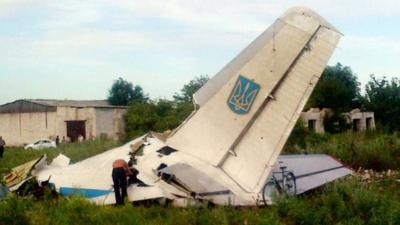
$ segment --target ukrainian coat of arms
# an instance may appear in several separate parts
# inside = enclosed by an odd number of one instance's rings
[[[231,110],[236,113],[241,115],[245,114],[249,112],[254,101],[260,89],[260,85],[251,80],[250,80],[245,77],[241,75],[240,74],[234,86],[230,95],[229,95],[227,103]]]

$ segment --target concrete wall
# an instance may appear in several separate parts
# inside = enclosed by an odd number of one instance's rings
[[[9,146],[20,145],[26,143],[30,143],[35,140],[43,138],[49,138],[49,136],[54,135],[57,131],[57,113],[53,112],[37,112],[33,113],[10,113],[0,114],[0,134]]]
[[[310,130],[314,130],[317,133],[323,133],[325,132],[324,127],[324,118],[327,111],[327,109],[320,110],[317,108],[312,108],[306,112],[302,112],[300,117],[303,122],[305,127],[306,127]],[[315,127],[313,128],[309,127],[310,122],[308,121],[314,121]]]
[[[34,142],[39,139],[59,136],[61,141],[63,137],[67,137],[67,126],[66,121],[81,120],[85,121],[86,135],[86,139],[91,139],[103,133],[112,138],[117,139],[121,137],[124,133],[125,128],[123,118],[126,111],[125,109],[104,108],[85,108],[63,107],[57,107],[57,112],[15,113],[6,113],[0,114],[0,134],[9,146],[16,146]]]
[[[356,110],[353,110],[349,113],[346,114],[347,118],[347,122],[350,124],[352,124],[352,129],[356,131],[370,129],[375,129],[375,125],[374,114],[373,112],[362,112],[358,109],[354,109]]]
[[[124,133],[125,129],[124,116],[127,110],[123,109],[103,108],[96,108],[96,136],[100,136],[101,134],[105,134],[109,137],[113,138],[114,139],[118,139],[122,137]]]
[[[375,129],[375,125],[374,114],[373,112],[362,112],[358,109],[354,109],[350,112],[343,114],[346,118],[348,124],[351,124],[354,131],[357,131],[369,129]],[[302,112],[301,117],[305,127],[307,127],[312,130],[309,126],[309,121],[311,120],[315,121],[314,131],[318,133],[325,133],[323,121],[326,115],[331,109],[324,109],[320,110],[317,108],[312,108],[306,112]]]

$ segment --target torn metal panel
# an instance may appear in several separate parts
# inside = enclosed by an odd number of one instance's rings
[[[35,171],[38,181],[44,181],[50,179],[50,183],[54,184],[56,191],[63,195],[68,196],[72,194],[81,195],[98,204],[114,204],[115,202],[111,173],[112,169],[112,164],[115,159],[124,159],[128,161],[132,151],[131,146],[139,146],[143,145],[143,155],[138,157],[139,164],[143,160],[143,156],[150,154],[156,158],[160,158],[157,151],[166,145],[159,140],[154,138],[146,138],[147,134],[120,147],[115,148],[79,162],[62,167],[54,166],[50,165]],[[168,185],[160,180],[153,170],[157,163],[150,164],[145,163],[144,168],[138,166],[139,173],[138,178],[149,186],[140,186],[137,184],[130,185],[128,188],[129,199],[132,201],[138,201],[163,198],[173,199],[177,195],[186,197],[187,195],[173,187],[165,187]],[[143,141],[146,139],[152,142],[150,143]]]
[[[19,188],[25,181],[29,180],[32,176],[31,172],[36,168],[39,168],[45,164],[47,156],[45,154],[37,159],[28,162],[12,169],[10,173],[6,174],[3,178],[3,181],[6,186],[11,190],[9,191],[13,191]]]
[[[80,188],[102,190],[107,190],[111,188],[112,182],[111,174],[112,164],[115,159],[123,159],[129,162],[130,145],[142,140],[140,138],[122,146],[100,154],[65,167],[56,167],[48,166],[38,172],[37,176],[40,181],[47,180],[50,176],[51,178],[50,182],[55,184],[57,190],[59,191],[61,187]]]
[[[178,163],[160,170],[160,172],[164,173],[171,174],[187,187],[188,187],[190,191],[195,192],[199,197],[203,197],[212,195],[225,194],[231,192],[225,187],[208,175],[198,170],[187,164],[183,163]]]
[[[69,165],[70,163],[70,158],[69,158],[66,156],[60,153],[57,157],[53,159],[49,166],[56,167],[65,167]]]
[[[137,154],[135,153],[140,150],[140,148],[144,145],[144,141],[143,140],[139,140],[139,141],[132,144],[130,146],[131,149],[133,154]]]
[[[169,130],[162,132],[163,133],[151,131],[149,135],[152,137],[154,137],[164,142],[166,142],[167,139],[171,133],[171,130]]]

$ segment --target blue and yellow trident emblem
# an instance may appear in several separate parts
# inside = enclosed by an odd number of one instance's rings
[[[238,79],[235,84],[233,89],[228,99],[227,103],[231,110],[236,113],[241,115],[245,114],[249,112],[254,101],[260,89],[260,85],[248,79],[241,75],[239,75]]]

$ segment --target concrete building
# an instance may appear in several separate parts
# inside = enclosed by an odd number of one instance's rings
[[[361,112],[361,110],[359,109],[354,109],[348,113],[344,114],[346,115],[347,122],[352,125],[353,132],[354,131],[356,131],[370,129],[375,129],[374,112]]]
[[[325,108],[321,110],[318,108],[312,108],[305,112],[303,112],[301,113],[301,117],[300,117],[304,123],[304,126],[308,128],[308,129],[317,133],[323,133],[325,132],[324,125],[324,120],[326,113],[327,113],[331,110]]]
[[[84,101],[60,100],[26,100],[24,99],[5,104],[0,106],[0,136],[3,136],[8,145],[21,145],[32,142],[39,139],[59,136],[61,141],[63,137],[75,142],[80,135],[86,139],[90,139],[103,134],[115,139],[120,138],[124,132],[124,121],[123,117],[126,111],[126,107],[116,106],[112,106],[106,100]]]
[[[351,124],[352,130],[357,131],[369,129],[375,129],[374,112],[361,112],[360,109],[354,109],[349,112],[344,114],[345,117],[348,124]],[[301,113],[301,118],[304,124],[308,129],[316,132],[317,133],[325,133],[324,124],[324,119],[327,114],[331,111],[331,109],[325,108],[321,110],[318,108],[312,108],[307,111]]]

